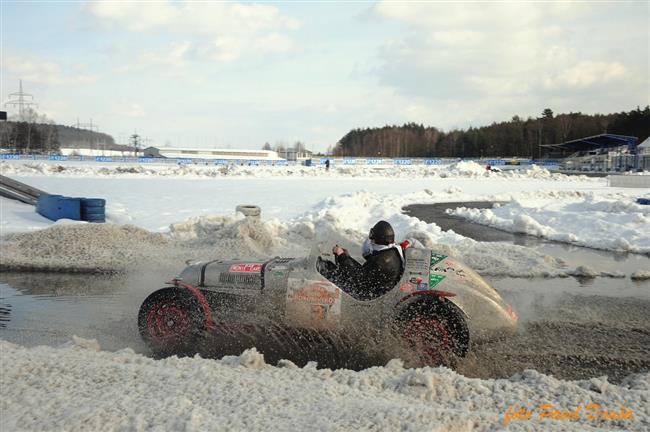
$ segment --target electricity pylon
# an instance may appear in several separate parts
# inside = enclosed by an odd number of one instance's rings
[[[19,80],[19,91],[16,93],[12,93],[7,96],[11,99],[5,103],[5,107],[6,106],[18,107],[20,121],[25,121],[25,112],[33,107],[38,107],[37,103],[33,102],[33,95],[28,94],[23,91],[22,80]]]

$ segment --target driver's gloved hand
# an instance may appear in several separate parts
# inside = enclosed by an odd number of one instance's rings
[[[318,272],[327,277],[329,275],[336,269],[336,265],[332,262],[327,260],[321,259],[323,258],[319,256],[317,259],[317,263],[316,265]]]

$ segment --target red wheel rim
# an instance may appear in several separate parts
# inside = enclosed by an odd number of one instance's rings
[[[409,321],[403,332],[403,336],[406,342],[418,353],[423,356],[425,361],[430,362],[439,362],[447,356],[451,349],[451,335],[446,325],[442,322],[434,317],[422,316],[418,316]]]
[[[173,302],[162,302],[153,305],[147,314],[147,329],[152,340],[155,344],[162,345],[181,341],[187,336],[190,326],[190,321],[187,313],[184,309]]]

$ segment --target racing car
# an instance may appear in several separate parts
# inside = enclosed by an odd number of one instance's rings
[[[419,364],[447,364],[450,358],[466,357],[472,344],[508,336],[517,330],[517,313],[478,274],[457,260],[430,249],[409,248],[404,251],[405,262],[401,278],[394,288],[380,297],[368,300],[354,298],[320,273],[321,262],[332,255],[314,248],[307,258],[272,258],[267,260],[235,261],[214,260],[190,263],[169,285],[150,294],[139,309],[138,323],[140,335],[156,356],[179,355],[192,355],[208,342],[212,354],[225,355],[236,344],[235,350],[272,341],[291,342],[298,350],[301,344],[316,341],[345,341],[347,336],[354,333],[392,341],[415,354]]]

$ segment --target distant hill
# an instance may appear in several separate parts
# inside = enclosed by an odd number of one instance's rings
[[[56,125],[59,139],[60,147],[69,148],[97,148],[111,150],[121,150],[123,146],[116,144],[114,138],[109,134],[87,130],[69,126],[60,125]]]

